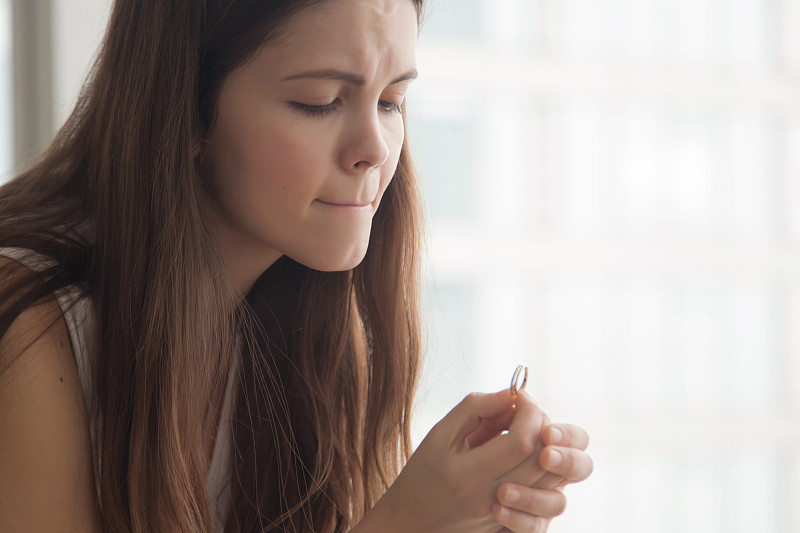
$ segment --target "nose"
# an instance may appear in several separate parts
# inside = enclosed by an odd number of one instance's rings
[[[384,164],[389,155],[389,148],[384,137],[383,127],[377,110],[369,113],[364,112],[350,124],[343,151],[341,164],[347,172],[361,174]]]

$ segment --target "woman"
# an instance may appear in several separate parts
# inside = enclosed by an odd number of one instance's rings
[[[570,425],[552,426],[528,395],[472,394],[439,423],[411,456],[409,417],[420,357],[417,183],[404,135],[404,95],[415,74],[415,43],[422,0],[194,0],[117,0],[98,61],[74,112],[38,165],[0,189],[0,462],[0,531],[381,531],[543,531],[565,505],[560,487],[590,474],[586,433]]]

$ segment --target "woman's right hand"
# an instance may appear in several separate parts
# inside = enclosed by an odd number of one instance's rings
[[[507,389],[493,394],[471,393],[433,428],[416,450],[394,483],[355,531],[370,531],[369,523],[375,524],[375,531],[413,531],[419,533],[494,533],[501,527],[492,515],[492,509],[497,499],[497,488],[506,481],[530,486],[546,474],[536,458],[542,446],[540,435],[549,420],[531,397],[524,393],[513,396]]]

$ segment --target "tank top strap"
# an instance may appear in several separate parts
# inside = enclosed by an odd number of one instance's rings
[[[96,331],[93,306],[91,300],[85,292],[77,286],[72,285],[56,291],[55,296],[60,307],[66,323],[78,372],[79,379],[84,393],[87,412],[92,404],[92,388],[90,360]],[[15,260],[31,270],[39,272],[53,265],[53,260],[38,253],[30,250],[19,248],[0,247],[0,256]]]

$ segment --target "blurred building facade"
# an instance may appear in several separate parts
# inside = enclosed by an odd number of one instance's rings
[[[420,78],[409,98],[411,135],[428,197],[431,229],[430,351],[418,415],[418,438],[466,392],[505,387],[516,364],[524,362],[532,369],[528,388],[555,420],[579,423],[590,431],[596,471],[586,484],[568,489],[569,511],[551,525],[551,532],[800,532],[800,252],[800,1],[788,0],[433,0],[420,41]]]

